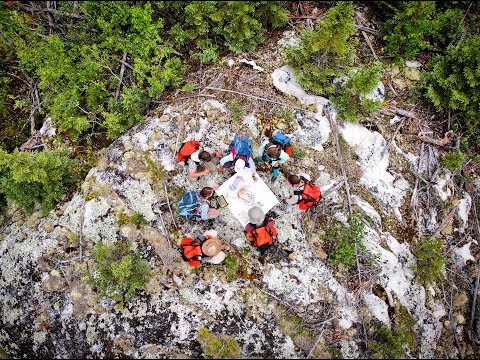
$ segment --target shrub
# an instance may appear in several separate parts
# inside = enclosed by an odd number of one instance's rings
[[[138,290],[144,289],[151,276],[151,271],[148,262],[141,260],[140,249],[135,252],[131,250],[131,243],[121,240],[113,244],[109,244],[97,243],[93,249],[93,256],[96,262],[96,267],[95,272],[87,276],[87,281],[94,285],[101,296],[109,297],[123,304],[124,301],[131,301],[136,297]]]
[[[330,8],[326,13],[323,19],[316,21],[315,30],[306,29],[301,38],[301,46],[294,48],[287,48],[286,53],[287,63],[292,67],[300,83],[306,90],[310,90],[316,94],[323,95],[333,94],[335,90],[333,86],[332,80],[344,74],[344,68],[352,65],[355,55],[355,47],[358,41],[352,36],[356,33],[354,13],[352,2],[340,2],[337,6]]]
[[[442,282],[444,281],[443,269],[446,263],[446,257],[442,254],[443,241],[440,239],[431,239],[433,240],[423,239],[417,248],[416,251],[417,264],[412,269],[417,278],[417,282],[421,285],[431,284],[437,281]]]
[[[229,336],[218,336],[205,327],[203,327],[198,330],[198,340],[202,346],[204,354],[209,358],[218,359],[232,359],[236,358],[240,355],[241,349],[238,343],[233,337]]]
[[[379,109],[382,104],[382,101],[375,101],[367,97],[366,95],[372,92],[376,87],[380,80],[379,74],[382,69],[381,64],[369,67],[356,69],[350,72],[350,76],[346,82],[346,84],[337,90],[336,96],[332,98],[332,101],[338,111],[338,116],[340,120],[358,121],[359,115],[367,115],[374,112]]]
[[[426,72],[424,76],[426,84],[426,97],[431,100],[438,110],[445,110],[452,109],[456,120],[465,127],[465,132],[471,139],[471,144],[478,144],[480,141],[480,132],[478,128],[480,124],[480,104],[478,100],[480,97],[480,73],[478,70],[480,66],[480,36],[477,35],[467,38],[457,45],[451,44],[447,49],[446,54],[434,58],[428,72]]]
[[[386,43],[385,50],[386,52],[397,59],[402,57],[409,58],[413,58],[422,51],[427,50],[434,50],[445,47],[454,39],[458,38],[463,30],[463,12],[458,9],[449,9],[442,11],[436,8],[436,2],[432,1],[406,1],[400,3],[393,17],[388,20],[382,25],[381,32]]]
[[[329,263],[333,265],[338,264],[343,264],[351,266],[356,263],[356,246],[361,251],[365,251],[365,247],[362,242],[364,235],[364,224],[356,214],[352,213],[349,217],[348,222],[349,227],[345,227],[337,220],[332,227],[328,230],[325,236],[327,241],[331,241],[337,244],[336,248],[332,252],[329,257]]]
[[[9,202],[13,202],[28,211],[32,211],[37,202],[41,204],[42,210],[45,214],[52,209],[67,191],[70,185],[74,183],[75,179],[73,169],[76,163],[76,161],[69,158],[68,153],[63,150],[47,150],[40,152],[21,152],[16,149],[10,154],[0,149],[0,194],[3,194]]]
[[[466,155],[459,151],[451,151],[442,155],[441,161],[441,165],[446,168],[453,172],[461,169],[466,160]]]

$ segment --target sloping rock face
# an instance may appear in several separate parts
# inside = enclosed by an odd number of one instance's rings
[[[214,149],[225,150],[234,135],[230,115],[225,104],[210,99],[201,104],[199,111],[183,106],[165,108],[161,116],[147,119],[120,138],[104,151],[97,167],[90,171],[80,191],[70,200],[44,218],[34,214],[27,220],[19,220],[8,227],[0,244],[0,345],[14,358],[46,357],[61,358],[121,357],[144,358],[205,357],[198,339],[198,329],[206,327],[215,333],[232,336],[241,347],[243,358],[305,358],[314,345],[313,357],[325,357],[329,346],[324,340],[315,343],[316,337],[303,341],[285,325],[287,310],[303,316],[317,316],[317,322],[324,322],[345,335],[338,340],[343,357],[362,357],[362,350],[355,337],[366,318],[378,326],[392,326],[388,311],[400,302],[416,321],[415,329],[421,342],[420,358],[432,358],[442,326],[440,319],[446,312],[438,300],[427,301],[426,289],[416,284],[410,268],[416,262],[407,243],[401,244],[390,234],[382,230],[380,213],[394,211],[403,204],[407,185],[395,183],[388,173],[388,154],[378,157],[386,142],[382,136],[358,125],[354,132],[374,140],[358,143],[345,127],[344,137],[365,164],[362,184],[385,207],[376,209],[357,194],[353,197],[359,211],[373,221],[366,227],[364,243],[368,251],[375,255],[373,264],[378,270],[375,283],[387,294],[383,297],[367,289],[353,292],[336,279],[317,243],[318,235],[309,232],[309,224],[304,213],[281,202],[271,212],[279,230],[277,245],[260,262],[258,252],[248,245],[239,223],[227,209],[222,209],[219,218],[198,225],[182,221],[176,215],[176,205],[185,191],[223,183],[231,174],[210,174],[197,181],[188,180],[186,168],[176,163],[175,152],[182,142],[193,138]],[[91,251],[96,242],[113,243],[120,240],[133,241],[142,251],[142,258],[148,262],[154,274],[145,291],[122,310],[116,310],[114,301],[99,298],[83,278],[92,267]],[[208,228],[216,229],[220,237],[242,252],[244,270],[239,277],[229,278],[226,266],[206,266],[196,273],[179,257],[178,246],[182,237],[199,235]],[[294,140],[320,152],[331,131],[321,110],[329,100],[310,96],[305,100],[317,105],[317,112],[298,114]],[[283,174],[271,185],[269,172],[258,172],[280,200],[288,195]],[[141,213],[148,224],[140,228],[118,222],[119,213]],[[339,174],[329,174],[325,168],[315,181],[326,188],[340,180]],[[334,190],[322,199],[331,206],[342,205],[342,196]],[[244,119],[245,134],[255,137],[255,117],[250,115]],[[372,161],[376,162],[385,176],[367,174]],[[340,210],[336,215],[341,221],[346,222],[347,211]],[[304,92],[278,88],[288,94],[304,96]],[[293,75],[283,68],[282,75],[293,81]],[[310,128],[310,122],[319,123],[322,130]],[[260,145],[254,138],[255,150]]]

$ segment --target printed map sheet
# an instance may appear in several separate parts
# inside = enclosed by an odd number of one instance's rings
[[[279,202],[273,193],[261,178],[257,174],[257,182],[253,181],[251,173],[248,169],[232,176],[216,190],[216,194],[223,195],[228,203],[228,207],[243,227],[249,222],[248,215],[248,210],[254,206],[259,206],[263,210],[265,214]]]

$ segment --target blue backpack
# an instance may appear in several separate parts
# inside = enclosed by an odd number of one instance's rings
[[[278,131],[280,130],[276,131],[272,139],[275,144],[282,146],[282,149],[285,150],[285,147],[290,146],[291,146],[290,140],[291,141],[290,137],[284,134],[280,131]]]
[[[197,216],[196,211],[200,204],[201,204],[201,200],[194,189],[184,194],[181,200],[178,204],[179,215],[183,218],[189,219],[193,218]]]
[[[233,155],[235,162],[239,158],[243,158],[246,163],[253,154],[252,144],[248,138],[244,135],[235,135],[233,140],[229,147],[230,150]]]

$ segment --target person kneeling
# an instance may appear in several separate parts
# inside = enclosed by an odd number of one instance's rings
[[[217,238],[218,234],[216,230],[208,230],[201,236],[199,236],[194,239],[187,237],[183,238],[181,242],[182,251],[181,253],[184,260],[189,262],[189,265],[193,267],[199,266],[203,263],[219,264],[227,257],[223,250],[229,249],[229,244],[223,243]]]
[[[254,247],[258,248],[262,256],[266,250],[271,247],[276,239],[277,235],[277,230],[275,227],[275,223],[274,219],[270,218],[265,218],[265,214],[261,208],[257,206],[255,206],[248,210],[249,223],[245,227],[244,232],[246,236],[249,241]]]

